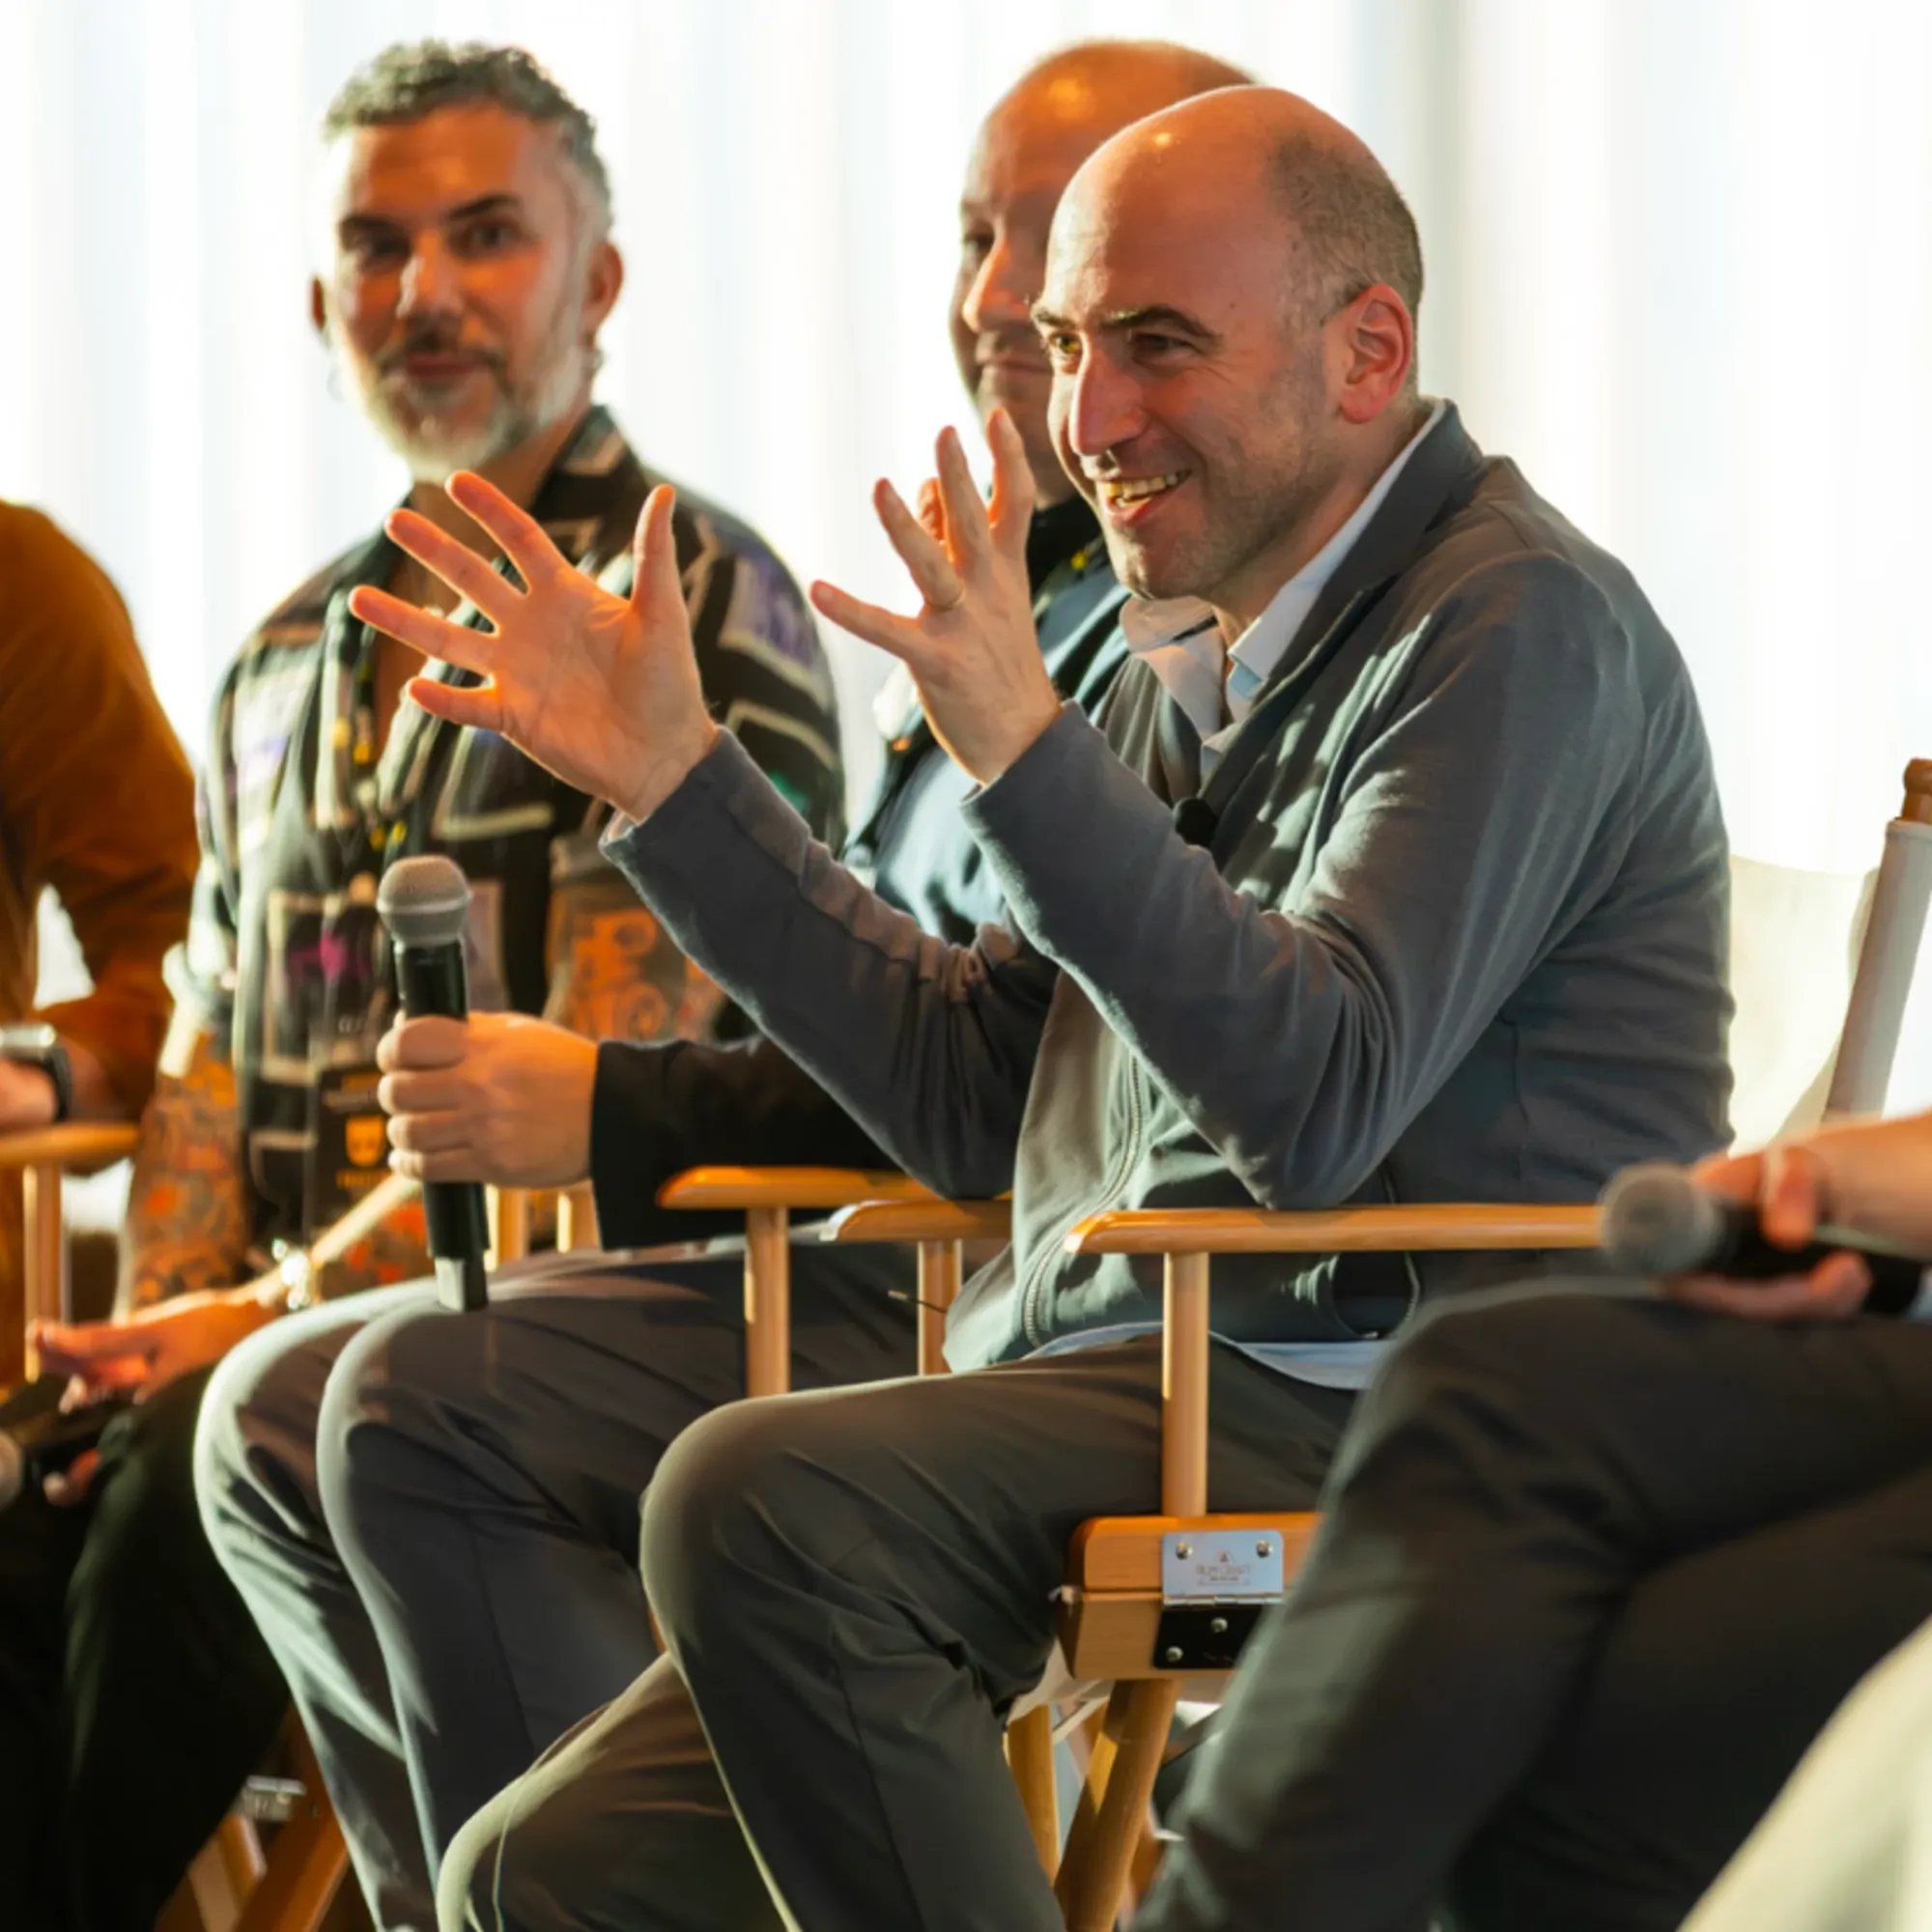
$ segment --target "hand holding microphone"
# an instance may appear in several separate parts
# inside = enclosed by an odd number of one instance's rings
[[[378,892],[377,910],[392,939],[403,1012],[408,1016],[438,1015],[462,1021],[469,1011],[463,943],[468,928],[470,892],[462,870],[446,857],[427,855],[396,861],[384,872]],[[447,1307],[468,1312],[482,1308],[488,1299],[484,1259],[488,1241],[483,1191],[476,1181],[431,1180],[423,1186],[425,1219],[440,1295]]]
[[[1901,1315],[1918,1300],[1932,1257],[1932,1119],[1916,1119],[1830,1128],[1809,1140],[1708,1162],[1693,1171],[1654,1164],[1628,1170],[1613,1180],[1604,1197],[1604,1247],[1620,1266],[1662,1277],[1665,1293],[1689,1303],[1756,1320],[1839,1320],[1861,1310]]]

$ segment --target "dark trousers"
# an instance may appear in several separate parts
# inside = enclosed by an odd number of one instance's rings
[[[1156,1510],[1160,1484],[1160,1349],[1151,1339],[970,1374],[735,1405],[696,1423],[670,1449],[645,1501],[640,1555],[650,1599],[672,1653],[465,1825],[442,1862],[440,1922],[492,1932],[748,1932],[779,1926],[760,1867],[800,1932],[1051,1932],[1062,1924],[1002,1752],[1002,1713],[1044,1669],[1070,1535],[1087,1517]],[[1307,1507],[1346,1424],[1349,1396],[1293,1382],[1224,1348],[1213,1358],[1210,1503],[1217,1508]]]
[[[1423,1322],[1365,1397],[1324,1499],[1325,1522],[1296,1588],[1255,1637],[1182,1807],[1183,1841],[1169,1860],[1136,1932],[1423,1932],[1434,1907],[1460,1932],[1662,1932],[1678,1926],[1857,1679],[1932,1612],[1932,1329],[1874,1321],[1783,1329],[1701,1314],[1645,1295],[1556,1291],[1445,1310]]]
[[[239,1597],[214,1561],[199,1522],[192,1488],[191,1448],[206,1373],[177,1381],[111,1425],[90,1494],[82,1505],[59,1510],[30,1492],[0,1515],[0,1891],[8,1932],[151,1932],[156,1914],[272,1739],[288,1694]]]

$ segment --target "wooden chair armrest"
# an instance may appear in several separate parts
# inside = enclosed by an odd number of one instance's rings
[[[93,1172],[133,1155],[138,1142],[138,1124],[126,1122],[72,1122],[43,1128],[0,1134],[0,1171],[51,1166],[67,1171]]]
[[[923,1201],[868,1201],[840,1209],[821,1232],[823,1240],[843,1243],[1004,1240],[1010,1237],[1011,1200],[953,1202],[930,1198]]]
[[[1240,1208],[1158,1210],[1116,1210],[1087,1217],[1066,1236],[1068,1253],[1161,1255],[1236,1253],[1246,1254],[1594,1248],[1599,1244],[1599,1210],[1595,1205],[1437,1204],[1353,1208],[1293,1213]]]
[[[673,1177],[658,1192],[659,1205],[668,1208],[749,1210],[769,1208],[817,1210],[844,1208],[860,1202],[881,1201],[931,1203],[939,1197],[902,1174],[824,1167],[740,1167],[715,1166],[695,1168]]]
[[[788,1221],[793,1210],[825,1210],[872,1200],[933,1203],[938,1197],[902,1174],[824,1167],[717,1167],[694,1168],[672,1178],[659,1190],[659,1204],[669,1208],[738,1210],[746,1214],[746,1258],[747,1393],[756,1397],[783,1392],[789,1385],[790,1338]]]

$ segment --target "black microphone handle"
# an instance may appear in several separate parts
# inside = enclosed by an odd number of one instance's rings
[[[1796,1250],[1775,1246],[1761,1232],[1755,1206],[1719,1201],[1722,1231],[1702,1271],[1739,1279],[1759,1280],[1808,1272],[1833,1253],[1852,1251],[1863,1262],[1872,1281],[1865,1306],[1873,1314],[1896,1317],[1910,1308],[1918,1294],[1927,1265],[1923,1260],[1875,1251],[1848,1230],[1840,1240],[1830,1228],[1818,1230],[1821,1237]]]
[[[424,1210],[430,1249],[442,1300],[451,1307],[471,1312],[487,1305],[487,1279],[483,1258],[489,1245],[483,1187],[474,1181],[428,1181],[423,1184]],[[395,947],[398,982],[404,1013],[412,1017],[437,1015],[462,1020],[468,1016],[467,982],[461,944],[450,944],[430,948]]]
[[[1184,842],[1199,848],[1210,847],[1218,826],[1218,813],[1200,795],[1190,795],[1178,801],[1172,808],[1172,818],[1176,831]]]

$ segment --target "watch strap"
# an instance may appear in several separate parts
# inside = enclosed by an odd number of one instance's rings
[[[0,1057],[16,1065],[37,1068],[46,1075],[54,1091],[56,1123],[66,1122],[71,1116],[73,1096],[71,1063],[65,1045],[57,1037],[49,1044],[21,1045],[10,1044],[0,1047]]]
[[[57,1040],[46,1052],[41,1063],[54,1087],[56,1106],[56,1123],[68,1121],[72,1113],[73,1092],[71,1062],[65,1044]]]

